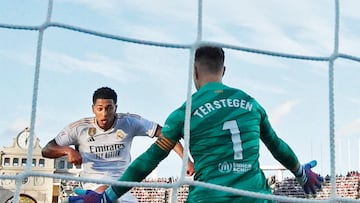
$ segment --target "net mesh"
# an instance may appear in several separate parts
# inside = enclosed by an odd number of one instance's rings
[[[328,89],[329,123],[330,163],[331,169],[330,179],[331,185],[331,196],[329,200],[302,199],[276,195],[268,195],[231,188],[190,180],[185,178],[185,168],[188,155],[187,150],[183,159],[183,164],[181,176],[178,181],[171,183],[144,183],[120,182],[90,179],[63,175],[59,174],[49,174],[32,171],[31,163],[28,161],[24,172],[16,176],[2,175],[0,179],[9,179],[16,180],[16,189],[14,193],[14,202],[18,202],[20,197],[21,183],[24,178],[31,177],[44,177],[99,183],[128,186],[173,188],[176,191],[172,193],[172,202],[176,202],[177,189],[184,185],[191,185],[226,191],[236,194],[268,199],[286,202],[355,202],[351,199],[336,197],[335,172],[335,138],[334,123],[335,117],[334,94],[334,62],[340,58],[360,62],[360,58],[347,54],[339,53],[339,22],[340,4],[338,0],[334,1],[335,8],[334,25],[334,32],[333,53],[329,56],[316,56],[298,55],[251,48],[222,43],[218,43],[202,40],[203,34],[203,3],[207,3],[201,0],[197,1],[197,34],[195,42],[191,44],[181,44],[149,41],[106,33],[94,30],[85,29],[81,27],[51,21],[53,6],[53,0],[49,0],[48,3],[46,19],[42,24],[35,26],[8,24],[0,23],[0,29],[6,29],[32,31],[37,31],[37,44],[32,95],[31,115],[30,126],[30,143],[34,143],[34,136],[37,108],[38,98],[39,76],[41,68],[43,41],[44,34],[48,29],[53,27],[95,36],[101,38],[120,41],[127,43],[133,43],[145,46],[156,46],[165,48],[184,49],[190,50],[187,92],[187,105],[185,123],[185,135],[184,139],[185,151],[188,148],[190,123],[189,122],[190,115],[193,62],[194,50],[201,45],[207,44],[210,45],[218,45],[223,47],[229,49],[256,54],[267,55],[274,57],[281,57],[300,60],[321,61],[328,63]],[[27,160],[32,160],[32,152],[33,148],[29,146]]]

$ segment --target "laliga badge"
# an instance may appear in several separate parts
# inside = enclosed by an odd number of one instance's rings
[[[118,131],[117,129],[116,135],[117,133],[117,137],[121,140],[124,139],[127,135],[123,130],[119,129]]]
[[[90,137],[91,137],[95,135],[96,133],[96,128],[92,127],[90,129],[89,127],[88,134]]]

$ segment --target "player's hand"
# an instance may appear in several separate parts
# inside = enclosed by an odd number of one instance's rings
[[[312,193],[310,194],[316,195],[316,191],[320,189],[324,180],[324,178],[318,174],[312,171],[311,168],[315,167],[317,164],[316,160],[314,160],[301,166],[302,169],[300,173],[299,174],[295,174],[295,176],[298,182],[302,187],[305,193],[308,194]]]
[[[61,202],[64,203],[112,203],[111,199],[109,198],[105,192],[101,193],[98,193],[94,191],[90,190],[85,190],[76,188],[74,191],[79,196],[71,196],[66,198]]]
[[[73,164],[78,165],[82,164],[82,159],[81,154],[77,151],[71,148],[70,148],[66,151],[67,157],[69,162]]]
[[[187,168],[186,175],[188,176],[192,176],[195,172],[194,166],[193,162],[189,159],[187,164]]]

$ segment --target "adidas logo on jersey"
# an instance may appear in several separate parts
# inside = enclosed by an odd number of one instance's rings
[[[86,140],[89,142],[94,142],[95,141],[94,137],[90,137]]]

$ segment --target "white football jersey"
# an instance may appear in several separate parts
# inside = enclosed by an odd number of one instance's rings
[[[130,153],[131,149],[132,141],[135,136],[145,136],[154,137],[157,127],[157,123],[144,119],[138,115],[118,113],[112,128],[106,131],[98,127],[95,117],[84,118],[65,127],[55,138],[56,143],[60,146],[79,145],[79,151],[82,157],[83,169],[80,175],[89,178],[100,178],[110,180],[117,180],[123,173],[131,162],[131,157]]]

